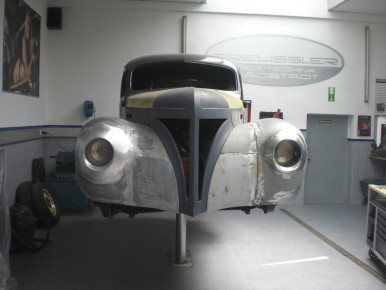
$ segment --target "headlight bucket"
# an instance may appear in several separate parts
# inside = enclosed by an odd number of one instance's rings
[[[279,142],[276,146],[274,150],[274,159],[276,163],[280,166],[285,167],[291,167],[297,164],[301,158],[301,150],[299,144],[292,140],[283,140]]]
[[[301,135],[300,131],[290,130],[283,130],[273,133],[270,138],[265,142],[264,147],[264,157],[267,163],[271,165],[276,172],[290,174],[298,171],[305,165],[306,161],[306,145],[304,139]]]
[[[104,167],[110,164],[113,159],[114,155],[114,151],[113,147],[110,142],[103,138],[95,138],[88,143],[85,149],[85,157],[86,159],[89,163],[89,165],[97,167]]]
[[[78,186],[89,199],[99,202],[149,207],[177,212],[179,204],[177,183],[171,162],[161,141],[152,129],[147,126],[130,122],[120,118],[104,118],[95,118],[83,126],[78,136],[76,145],[75,162],[76,178]]]

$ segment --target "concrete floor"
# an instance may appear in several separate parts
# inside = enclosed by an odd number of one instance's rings
[[[121,213],[110,220],[102,217],[98,209],[88,216],[63,216],[60,222],[51,232],[52,243],[36,254],[23,253],[10,256],[11,273],[19,289],[191,289],[376,289],[386,289],[385,278],[380,279],[369,273],[288,216],[282,209],[293,214],[369,266],[382,276],[386,278],[386,267],[378,261],[368,258],[368,247],[365,241],[366,206],[330,205],[307,205],[303,206],[279,206],[273,213],[265,214],[259,210],[253,210],[249,216],[240,211],[221,211],[206,213],[194,218],[187,218],[187,248],[191,253],[193,268],[172,268],[168,267],[167,250],[174,249],[175,215],[170,213],[141,214],[132,219]]]

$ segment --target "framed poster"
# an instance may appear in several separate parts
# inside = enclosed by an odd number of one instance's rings
[[[3,68],[2,85],[3,91],[30,96],[39,97],[39,70],[40,48],[40,40],[41,16],[30,7],[23,0],[5,0],[3,31]]]
[[[363,115],[359,115],[358,118],[358,125],[357,136],[371,136],[371,116]]]

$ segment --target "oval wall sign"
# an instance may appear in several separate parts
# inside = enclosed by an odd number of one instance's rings
[[[343,69],[344,63],[343,57],[334,49],[324,44],[309,39],[291,36],[273,35],[251,35],[224,40],[210,47],[206,52],[206,54],[227,58],[233,61],[239,66],[243,82],[252,84],[270,86],[298,86],[312,84],[326,80],[336,75]]]

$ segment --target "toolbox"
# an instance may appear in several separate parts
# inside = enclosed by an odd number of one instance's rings
[[[369,185],[368,194],[367,226],[367,243],[370,247],[369,252],[369,256],[373,258],[377,258],[386,265],[386,185]]]

